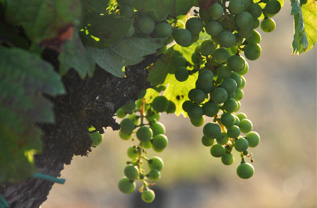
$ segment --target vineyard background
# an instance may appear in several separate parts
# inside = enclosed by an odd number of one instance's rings
[[[237,160],[229,167],[222,165],[219,159],[210,157],[209,148],[201,146],[200,139],[202,134],[201,127],[197,128],[192,126],[187,118],[171,116],[163,116],[161,121],[165,124],[170,144],[164,152],[158,155],[164,159],[165,165],[162,175],[162,179],[158,181],[157,189],[163,190],[158,195],[156,201],[160,200],[165,208],[220,207],[229,208],[233,207],[294,208],[311,208],[316,207],[316,58],[316,48],[299,56],[295,55],[291,56],[291,46],[293,30],[293,21],[290,15],[290,4],[288,0],[279,14],[274,18],[277,24],[276,30],[269,34],[262,34],[262,56],[255,62],[249,61],[250,67],[249,73],[245,77],[248,83],[244,89],[245,94],[240,111],[245,112],[254,124],[254,129],[260,133],[262,139],[260,145],[253,151],[255,161],[254,166],[256,170],[254,177],[248,180],[242,180],[236,175],[235,170],[239,161]],[[88,158],[75,157],[71,165],[66,167],[61,176],[67,180],[64,185],[54,185],[46,202],[40,207],[45,208],[73,207],[80,208],[125,208],[142,207],[134,200],[139,198],[140,194],[126,195],[122,194],[117,188],[117,182],[123,175],[123,169],[127,159],[126,150],[133,142],[120,140],[117,133],[108,128],[104,135],[104,142],[91,152]],[[144,205],[144,207],[159,208],[159,205]]]

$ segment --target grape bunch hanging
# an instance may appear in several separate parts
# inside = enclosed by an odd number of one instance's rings
[[[240,101],[244,95],[243,89],[246,83],[244,76],[250,69],[246,59],[253,61],[259,58],[261,54],[261,34],[256,30],[259,26],[263,32],[272,32],[276,26],[272,17],[280,11],[282,5],[276,0],[263,0],[259,1],[245,0],[219,0],[208,6],[197,3],[193,11],[193,16],[186,19],[184,27],[180,26],[175,18],[167,15],[162,18],[158,18],[152,13],[146,13],[137,11],[130,5],[129,1],[118,1],[118,13],[135,21],[126,37],[141,37],[166,38],[166,45],[175,43],[182,47],[189,47],[195,43],[199,43],[192,54],[190,62],[183,55],[174,56],[172,61],[175,71],[171,72],[178,82],[186,82],[190,76],[197,76],[195,87],[188,92],[188,99],[183,102],[182,107],[184,115],[189,117],[191,123],[196,127],[203,126],[201,144],[210,148],[210,153],[213,157],[220,158],[224,165],[231,165],[234,160],[232,152],[237,151],[240,155],[241,162],[236,171],[240,178],[247,179],[253,176],[254,172],[252,155],[248,150],[257,146],[260,140],[259,134],[253,130],[253,125],[245,113],[238,113],[241,105]],[[157,156],[150,158],[146,157],[147,152],[151,149],[158,153],[164,150],[168,143],[163,124],[159,122],[160,112],[175,113],[176,106],[174,102],[168,99],[163,95],[158,95],[149,103],[144,97],[119,109],[116,116],[122,118],[119,136],[124,140],[131,139],[139,143],[130,147],[127,152],[129,159],[124,170],[124,177],[119,180],[119,189],[124,193],[132,193],[136,188],[136,180],[143,181],[140,190],[142,200],[149,203],[154,200],[155,194],[151,187],[160,177],[160,172],[164,165],[163,160]],[[209,38],[201,42],[200,35],[207,34]],[[212,120],[206,123],[207,118]]]

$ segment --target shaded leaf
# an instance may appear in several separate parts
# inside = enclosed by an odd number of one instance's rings
[[[82,5],[83,9],[88,10],[93,10],[101,13],[105,12],[107,7],[108,7],[109,0],[81,0]]]

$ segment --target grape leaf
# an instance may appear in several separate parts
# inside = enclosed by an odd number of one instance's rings
[[[6,13],[5,13],[7,21],[13,24],[23,26],[27,35],[29,39],[35,42],[40,42],[44,40],[51,40],[56,43],[59,42],[61,43],[67,39],[72,37],[72,28],[80,23],[81,11],[81,6],[79,0],[11,0],[7,2]]]
[[[86,10],[93,10],[101,13],[105,12],[107,7],[108,7],[109,0],[81,0],[82,8]]]
[[[12,182],[21,180],[30,175],[35,169],[33,164],[26,153],[30,151],[41,151],[41,143],[40,139],[41,131],[35,125],[36,122],[40,122],[49,123],[54,122],[54,116],[51,103],[41,95],[44,93],[54,96],[55,95],[65,93],[64,88],[59,76],[54,70],[52,65],[44,61],[39,57],[21,49],[15,48],[8,48],[0,47],[0,133],[1,137],[0,142],[0,169],[6,171],[0,171],[0,181],[8,181]]]
[[[292,45],[293,49],[293,54],[300,54],[303,52],[310,50],[315,44],[317,40],[317,31],[316,27],[317,15],[317,4],[315,0],[307,0],[307,2],[303,4],[301,4],[300,0],[291,0],[292,4],[292,9],[291,13],[294,17],[294,28],[295,30],[294,37]]]
[[[133,65],[138,63],[142,61],[144,56],[155,53],[156,49],[161,48],[164,44],[164,39],[142,38],[124,38],[107,48],[102,49],[90,47],[87,47],[87,51],[88,51],[95,62],[102,68],[113,75],[119,77],[124,77],[124,73],[122,70],[124,66]]]
[[[68,70],[72,67],[77,71],[82,78],[83,78],[87,75],[85,74],[92,75],[95,67],[95,64],[83,45],[77,31],[75,31],[73,35],[73,40],[69,40],[64,43],[61,49],[62,51],[59,55],[58,59],[60,63],[60,72],[62,75],[66,74]]]

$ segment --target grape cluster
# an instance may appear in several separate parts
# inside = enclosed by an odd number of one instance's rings
[[[127,163],[127,165],[124,170],[124,177],[119,180],[119,190],[124,193],[132,193],[136,188],[135,180],[142,180],[143,185],[140,189],[142,193],[141,197],[143,201],[149,203],[153,201],[155,197],[155,192],[148,187],[153,184],[148,182],[148,180],[154,182],[161,178],[161,174],[160,172],[164,165],[163,161],[160,157],[156,156],[149,158],[146,157],[147,151],[152,148],[156,152],[161,152],[168,146],[168,139],[165,134],[165,128],[163,124],[159,122],[161,112],[174,113],[176,108],[175,104],[169,100],[164,96],[156,96],[150,104],[146,103],[144,98],[140,99],[135,102],[130,103],[120,108],[117,112],[117,117],[122,118],[120,125],[119,135],[121,139],[126,140],[132,139],[138,141],[137,145],[130,146],[127,151],[127,154],[130,159]],[[148,164],[146,168],[142,166],[144,163]]]

